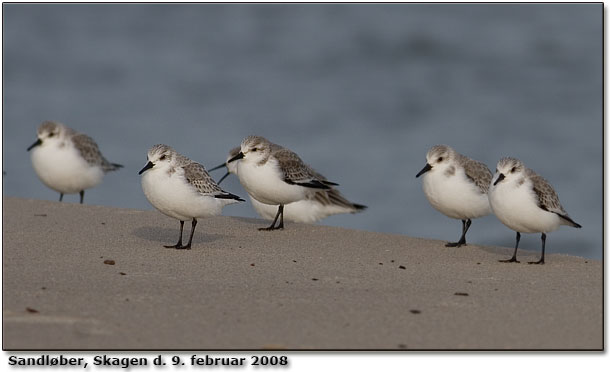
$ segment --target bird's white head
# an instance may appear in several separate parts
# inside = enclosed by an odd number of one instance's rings
[[[518,182],[522,178],[526,168],[523,163],[519,160],[514,158],[508,157],[503,157],[497,164],[496,171],[492,179],[492,185],[495,186],[501,183],[507,183]]]
[[[443,172],[452,165],[456,155],[455,151],[450,147],[446,145],[435,145],[427,152],[426,157],[426,164],[422,170],[415,176],[418,177],[426,173],[431,171],[438,172]]]
[[[148,152],[147,157],[147,163],[144,167],[139,173],[140,174],[149,171],[165,170],[173,166],[177,158],[177,154],[175,150],[169,146],[161,144],[157,144],[151,148]]]
[[[66,139],[71,131],[68,127],[58,122],[52,121],[45,121],[38,127],[37,134],[37,141],[30,146],[27,150],[29,151],[34,148],[40,146],[47,146],[60,145],[64,144]]]
[[[240,160],[245,163],[258,164],[264,163],[269,158],[273,144],[263,137],[257,136],[248,136],[242,141],[239,153],[228,160],[227,164]]]

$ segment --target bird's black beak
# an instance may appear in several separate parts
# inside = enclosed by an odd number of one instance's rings
[[[149,161],[139,172],[138,174],[140,175],[146,171],[147,170],[153,167],[154,165],[153,163]]]
[[[244,158],[244,156],[243,152],[240,151],[237,155],[228,160],[227,163],[228,163]]]
[[[215,167],[208,170],[208,172],[210,172],[221,168],[226,166],[226,163],[222,163],[224,164],[221,164]]]
[[[503,180],[505,177],[503,173],[500,173],[497,179],[494,183],[494,186]]]
[[[220,178],[217,182],[218,185],[228,176],[230,175],[230,172],[227,172],[224,176]]]
[[[432,166],[428,163],[426,163],[426,164],[422,170],[416,175],[416,178],[418,178],[418,177],[432,169]]]
[[[27,151],[29,151],[33,148],[42,144],[42,140],[38,139],[37,140],[37,141],[32,144],[32,145],[27,148]]]

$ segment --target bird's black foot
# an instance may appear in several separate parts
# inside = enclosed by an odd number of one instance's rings
[[[271,227],[261,228],[257,229],[260,231],[268,231],[279,230],[283,230],[283,226],[279,227],[269,226]]]
[[[538,261],[533,261],[527,263],[529,264],[543,264],[545,263],[543,258],[542,258]]]
[[[169,248],[182,249],[182,247],[183,247],[181,242],[178,243],[174,245],[164,245],[165,248]]]
[[[191,246],[189,243],[188,245],[177,247],[175,248],[181,250],[183,249],[186,250],[191,250]]]
[[[516,262],[514,263],[519,263],[521,262],[517,260],[514,256],[509,259],[505,260],[497,260],[500,262],[507,263]]]
[[[444,245],[447,247],[459,247],[463,245],[467,245],[466,242],[462,242],[458,241],[459,242],[449,242]]]

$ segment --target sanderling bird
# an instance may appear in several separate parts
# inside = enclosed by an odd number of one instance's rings
[[[544,264],[546,233],[556,230],[561,225],[566,225],[578,228],[582,227],[570,218],[560,203],[558,196],[552,186],[543,178],[527,167],[518,159],[507,157],[499,161],[488,194],[491,207],[494,213],[502,223],[511,229],[516,231],[516,243],[513,256],[507,260],[500,260],[500,262],[518,262],[516,256],[520,239],[520,233],[541,233],[542,251],[539,261],[527,263],[534,264]]]
[[[270,227],[258,229],[267,230],[283,229],[284,208],[286,204],[310,198],[318,190],[331,190],[333,186],[339,185],[320,176],[310,167],[306,164],[292,151],[275,144],[260,136],[249,136],[242,141],[239,153],[226,162],[231,163],[238,160],[236,173],[242,185],[251,197],[264,204],[278,206],[276,215]],[[275,225],[279,217],[279,224]]]
[[[491,172],[486,165],[458,153],[450,147],[445,145],[435,145],[427,153],[426,158],[427,162],[423,169],[415,177],[423,176],[423,190],[428,200],[435,209],[451,218],[462,220],[462,234],[459,241],[447,243],[447,247],[458,247],[466,244],[466,234],[471,224],[471,219],[481,217],[491,213],[487,193],[492,176]]]
[[[164,247],[180,249],[190,249],[198,218],[219,215],[225,205],[243,201],[240,197],[222,190],[213,180],[202,165],[178,153],[172,148],[166,145],[159,144],[152,147],[147,153],[147,163],[139,172],[142,176],[141,182],[144,193],[150,203],[163,214],[178,219],[180,223],[180,234],[178,242],[174,245]],[[192,227],[189,240],[186,245],[182,245],[182,240],[184,221],[192,219]]]
[[[80,203],[83,203],[85,189],[99,185],[105,173],[119,169],[122,165],[110,162],[104,158],[94,140],[85,134],[79,133],[63,124],[52,121],[43,121],[37,131],[38,140],[26,149],[31,152],[31,160],[35,171],[40,180],[48,187],[60,193],[59,201],[61,202],[64,194],[80,193]]]
[[[313,223],[332,215],[346,213],[356,213],[362,211],[367,208],[366,206],[350,202],[342,196],[338,190],[332,188],[328,190],[317,190],[306,199],[290,203],[284,206],[284,219],[291,222],[309,223]],[[230,151],[226,162],[209,170],[211,171],[226,167],[228,172],[219,179],[218,185],[230,174],[236,174],[239,160],[229,162],[229,160],[238,155],[241,150],[239,146]],[[268,220],[273,220],[277,212],[277,206],[262,203],[249,195],[254,208],[261,217]],[[314,175],[319,179],[327,180],[323,176],[314,171]]]

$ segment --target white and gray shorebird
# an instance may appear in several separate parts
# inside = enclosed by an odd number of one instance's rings
[[[283,211],[284,219],[287,221],[303,223],[313,223],[332,215],[347,213],[356,213],[362,211],[367,208],[366,206],[350,202],[340,194],[338,190],[331,188],[327,190],[319,189],[305,199],[286,204]],[[277,206],[263,203],[249,195],[253,206],[257,213],[263,218],[269,220],[273,220],[277,212]],[[239,146],[230,151],[225,163],[211,169],[210,172],[224,167],[226,167],[228,172],[219,179],[218,185],[230,174],[237,174],[237,165],[240,159],[229,163],[229,160],[238,155],[241,150]],[[314,175],[319,179],[327,180],[323,176],[314,171]]]
[[[147,153],[147,163],[139,172],[142,176],[141,182],[144,193],[150,203],[163,214],[178,219],[180,223],[180,235],[177,243],[165,248],[190,249],[198,218],[219,215],[225,205],[245,201],[238,196],[222,190],[209,175],[202,165],[180,154],[167,145],[159,144],[152,147]],[[183,227],[186,220],[192,220],[192,227],[189,240],[186,246],[182,244]]]
[[[462,220],[462,234],[459,241],[446,243],[447,247],[458,247],[466,244],[466,234],[471,224],[471,219],[481,217],[491,213],[487,192],[493,175],[486,165],[458,153],[450,147],[445,145],[434,145],[427,153],[426,158],[427,162],[423,169],[415,177],[423,176],[423,190],[429,202],[435,209],[451,218]]]
[[[85,190],[97,186],[102,180],[105,173],[119,169],[122,165],[110,162],[104,158],[94,140],[85,134],[79,133],[61,123],[52,121],[43,121],[37,131],[37,141],[26,149],[31,152],[31,159],[34,170],[41,181],[48,187],[60,193],[59,201],[62,201],[64,194],[80,193],[80,203],[83,203]]]
[[[268,230],[283,229],[284,209],[285,205],[303,200],[307,200],[315,197],[316,192],[322,190],[329,191],[339,184],[328,181],[300,159],[298,155],[290,150],[271,142],[261,136],[249,136],[242,141],[239,152],[226,162],[229,164],[237,161],[236,173],[242,185],[251,197],[261,203],[277,207],[277,211],[271,225],[266,228],[262,228],[258,230]],[[276,225],[279,217],[279,223]]]
[[[572,220],[559,202],[559,198],[552,186],[543,178],[527,167],[518,159],[507,157],[499,160],[489,193],[489,199],[492,210],[499,220],[505,225],[516,232],[516,243],[513,255],[509,260],[500,260],[500,262],[518,262],[516,256],[520,239],[520,233],[541,233],[542,247],[540,259],[529,264],[544,264],[546,233],[556,230],[561,225],[566,225],[581,229],[579,224]]]

